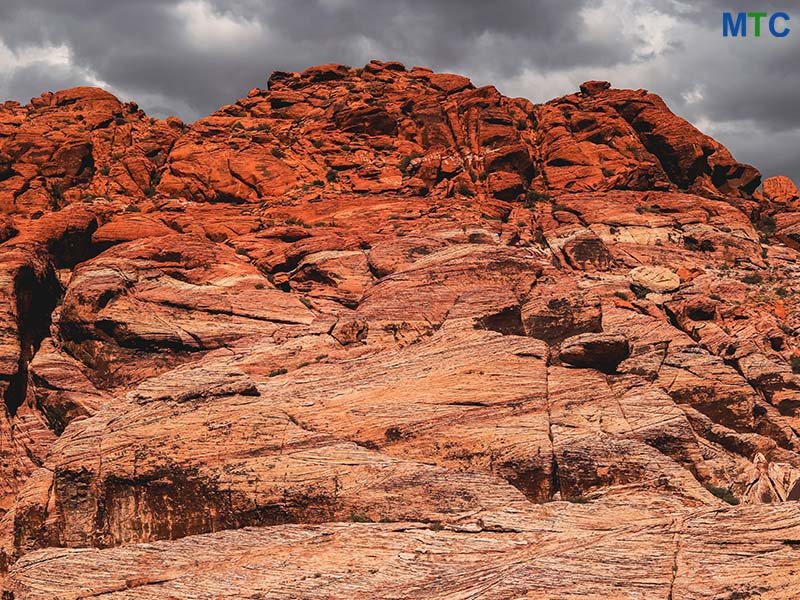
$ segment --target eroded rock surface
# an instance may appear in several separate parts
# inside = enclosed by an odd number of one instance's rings
[[[759,173],[673,113],[654,95],[589,81],[575,94],[540,105],[474,86],[465,77],[373,61],[360,70],[334,64],[270,76],[269,85],[193,124],[156,120],[101,90],[79,88],[0,106],[0,394],[0,550],[4,600],[59,598],[513,598],[794,598],[800,582],[800,359],[798,289],[800,234],[797,189],[784,177],[761,183]]]

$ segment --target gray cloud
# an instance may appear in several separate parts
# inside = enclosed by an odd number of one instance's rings
[[[558,2],[515,0],[491,3],[474,0],[369,0],[136,0],[7,0],[0,5],[0,95],[24,101],[44,90],[90,84],[104,85],[125,99],[132,99],[156,117],[175,113],[189,122],[246,93],[253,86],[263,86],[271,70],[297,70],[328,61],[360,66],[375,57],[469,75],[478,85],[493,83],[503,92],[540,101],[574,91],[585,78],[606,78],[619,87],[645,87],[663,96],[675,111],[727,144],[737,158],[751,162],[768,174],[785,173],[800,181],[800,119],[795,108],[800,102],[800,81],[794,65],[800,39],[800,12],[792,15],[797,32],[784,39],[722,39],[721,10],[739,10],[737,0],[714,0],[701,4],[677,0],[569,0]],[[768,0],[762,10],[792,10]]]
[[[79,70],[66,65],[53,65],[39,60],[13,70],[8,76],[4,83],[4,87],[13,93],[14,98],[31,98],[39,95],[43,90],[54,90],[81,85],[92,85],[93,83],[86,75]]]

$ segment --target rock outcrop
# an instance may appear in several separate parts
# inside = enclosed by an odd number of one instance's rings
[[[616,90],[606,82],[586,82],[578,93],[540,105],[474,86],[465,77],[374,61],[360,69],[325,64],[299,73],[273,73],[267,86],[193,124],[157,120],[101,90],[78,88],[0,106],[0,394],[0,562],[4,600],[64,598],[558,598],[794,598],[800,581],[800,306],[798,302],[800,215],[797,190],[787,178],[771,178],[759,189],[761,176],[643,90]]]

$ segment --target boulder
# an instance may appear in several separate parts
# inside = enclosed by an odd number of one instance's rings
[[[582,94],[589,96],[594,96],[602,92],[611,88],[611,84],[606,81],[591,80],[593,81],[587,81],[583,83],[579,86]]]
[[[563,294],[556,293],[535,298],[526,303],[522,307],[521,314],[526,335],[552,343],[556,343],[568,337],[583,333],[600,332],[602,325],[602,311],[600,299],[596,295],[565,291]]]
[[[657,266],[642,266],[631,270],[629,274],[629,279],[632,284],[646,290],[658,293],[662,293],[671,292],[677,289],[681,285],[680,277],[673,271],[667,267]]]
[[[783,176],[775,176],[764,180],[762,185],[764,198],[772,202],[779,204],[789,204],[800,199],[800,193],[796,185],[790,178]]]

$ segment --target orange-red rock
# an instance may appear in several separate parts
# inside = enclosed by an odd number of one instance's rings
[[[423,68],[373,60],[361,70],[334,64],[272,74],[268,84],[193,124],[156,120],[102,90],[78,88],[0,106],[0,388],[0,550],[4,599],[264,597],[794,598],[800,581],[795,548],[800,538],[800,417],[798,269],[800,229],[796,187],[786,178],[769,178],[759,193],[760,175],[643,90],[616,90],[605,82],[585,82],[578,93],[540,105]]]
[[[766,179],[763,183],[763,194],[766,199],[779,204],[790,204],[796,202],[800,197],[800,193],[792,180],[784,176],[776,176]]]
[[[108,92],[94,88],[81,87],[42,95],[25,108],[11,102],[0,106],[0,206],[5,213],[31,214],[38,210],[54,210],[71,203],[90,203],[98,197],[137,200],[152,195],[165,159],[179,133],[173,124],[148,118],[134,103],[123,104]]]

